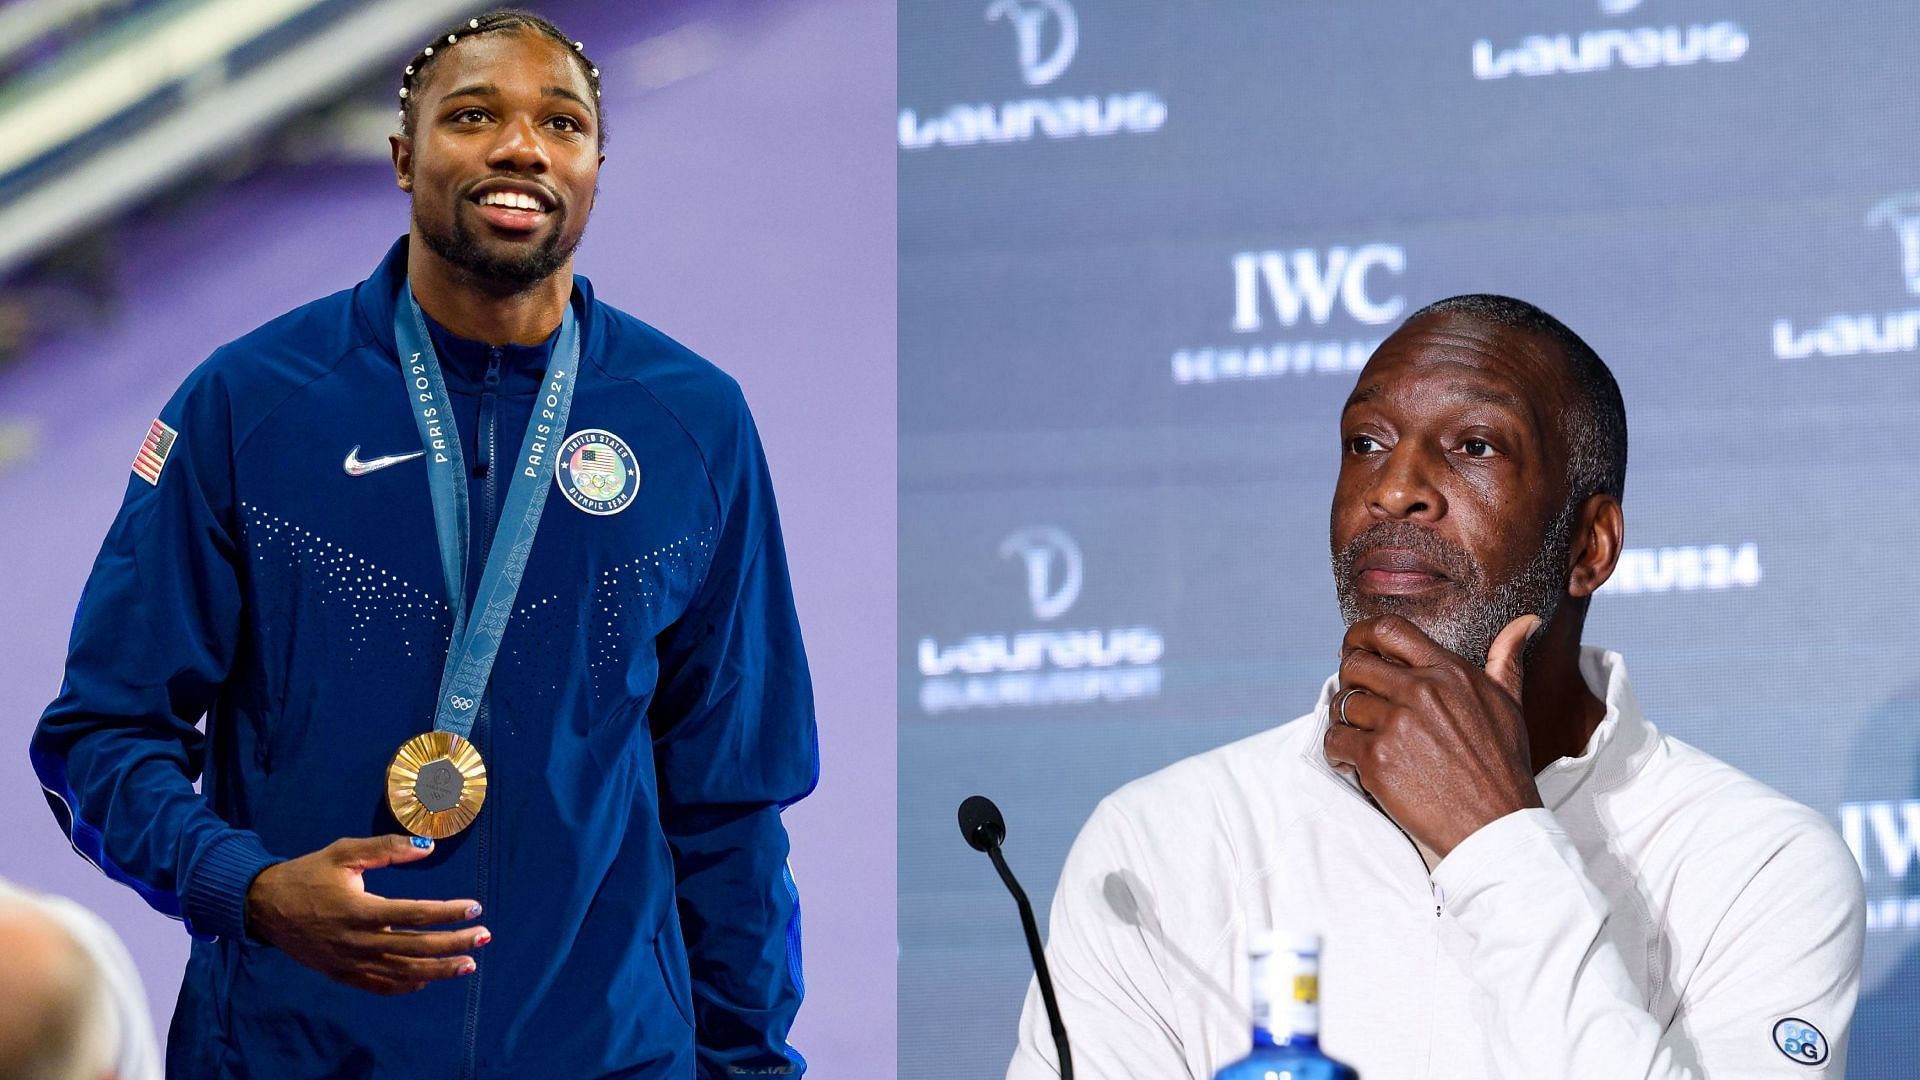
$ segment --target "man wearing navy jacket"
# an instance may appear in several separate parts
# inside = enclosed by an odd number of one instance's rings
[[[74,847],[195,937],[168,1046],[169,1075],[196,1077],[724,1077],[802,1074],[806,1063],[785,1041],[801,995],[799,912],[779,810],[810,792],[819,772],[811,693],[766,463],[739,388],[728,376],[649,326],[598,301],[571,269],[602,163],[598,70],[556,27],[523,13],[490,13],[443,34],[408,65],[393,163],[412,204],[411,228],[364,283],[291,312],[219,350],[188,379],[152,424],[76,615],[64,685],[32,737],[32,762]]]

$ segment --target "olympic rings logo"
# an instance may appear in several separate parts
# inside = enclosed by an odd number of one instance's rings
[[[458,695],[454,695],[449,698],[449,703],[459,710],[468,710],[474,707],[475,703],[474,699],[463,697]]]

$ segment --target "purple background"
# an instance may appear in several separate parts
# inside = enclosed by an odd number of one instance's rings
[[[820,1077],[891,1076],[895,1061],[895,563],[895,333],[894,8],[883,0],[817,0],[813,2],[628,5],[540,4],[603,65],[610,137],[600,196],[577,265],[605,300],[646,319],[730,371],[746,389],[771,460],[817,692],[823,765],[819,791],[786,814],[805,909],[807,997],[792,1037]],[[10,750],[0,754],[0,875],[84,901],[116,926],[140,965],[163,1036],[187,951],[187,934],[71,853],[47,809],[24,752],[32,726],[59,686],[68,621],[93,557],[118,505],[132,455],[149,421],[187,372],[215,347],[285,310],[362,279],[406,225],[407,205],[385,165],[280,166],[129,226],[120,238],[121,314],[112,324],[77,328],[0,372],[0,705]],[[651,90],[678,65],[702,69]]]

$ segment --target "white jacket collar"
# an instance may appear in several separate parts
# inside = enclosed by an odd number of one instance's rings
[[[1584,789],[1589,797],[1622,784],[1643,767],[1654,750],[1659,735],[1643,713],[1634,695],[1623,658],[1616,652],[1593,646],[1582,646],[1579,668],[1591,691],[1605,703],[1605,715],[1578,757],[1556,759],[1535,777],[1545,807],[1557,810],[1576,791]],[[1330,703],[1339,681],[1336,674],[1325,681],[1315,706],[1313,736],[1302,748],[1303,756],[1314,770],[1359,791],[1357,781],[1333,769],[1324,756],[1324,734],[1330,719]]]

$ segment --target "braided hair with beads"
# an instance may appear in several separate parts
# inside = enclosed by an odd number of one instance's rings
[[[606,130],[602,113],[600,71],[585,55],[582,43],[568,38],[553,22],[539,15],[516,9],[498,9],[475,17],[436,36],[433,41],[414,56],[405,68],[399,93],[401,134],[410,138],[414,135],[416,107],[413,95],[424,84],[427,71],[435,60],[463,40],[482,34],[507,31],[535,32],[565,47],[575,59],[593,92],[594,115],[597,144],[604,149]]]

